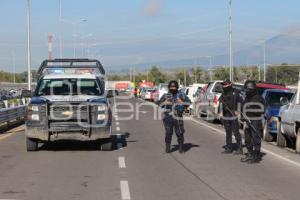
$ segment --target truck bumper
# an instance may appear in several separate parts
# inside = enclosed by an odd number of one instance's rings
[[[26,126],[26,130],[25,132],[27,137],[29,138],[38,140],[46,142],[48,141],[67,140],[89,141],[93,141],[101,139],[106,139],[111,138],[112,133],[111,130],[111,126],[109,126],[93,128],[92,127],[90,131],[85,131],[69,129],[65,129],[65,130],[61,129],[56,131],[46,130],[42,127],[34,127]]]

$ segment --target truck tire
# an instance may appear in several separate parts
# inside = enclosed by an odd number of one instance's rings
[[[263,134],[263,140],[267,142],[272,142],[273,141],[273,137],[270,133],[268,128],[267,121],[264,125]]]
[[[31,139],[27,137],[26,140],[26,144],[27,150],[28,152],[33,151],[37,151],[38,149],[38,142],[35,140]]]
[[[296,140],[296,153],[300,154],[300,128],[299,128],[297,133]]]
[[[278,119],[277,128],[277,146],[284,148],[287,146],[287,141],[281,130],[281,123]]]
[[[112,149],[113,144],[112,143],[112,138],[108,138],[110,139],[106,139],[102,141],[101,146],[101,150],[104,151],[111,151]]]

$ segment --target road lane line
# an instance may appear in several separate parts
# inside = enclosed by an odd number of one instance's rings
[[[119,124],[119,122],[116,122],[117,127]]]
[[[10,133],[0,136],[0,141],[12,136],[18,133],[21,133],[19,132],[12,132],[14,133]]]
[[[123,169],[126,168],[125,157],[120,157],[118,158],[119,168]]]
[[[300,163],[294,161],[280,155],[264,148],[262,146],[262,151],[273,156],[277,158],[285,161],[298,167],[300,167]],[[223,135],[226,135],[225,131],[220,130],[204,123],[198,121],[192,118],[188,117],[187,118],[196,123],[206,127],[207,128],[211,129]]]
[[[131,200],[129,186],[128,181],[123,180],[121,181],[120,182],[121,196],[122,200]]]
[[[116,127],[116,131],[120,131],[120,127]]]

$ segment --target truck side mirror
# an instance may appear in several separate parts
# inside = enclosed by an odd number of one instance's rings
[[[112,90],[108,90],[106,96],[108,97],[106,98],[110,98],[114,97],[114,91]]]

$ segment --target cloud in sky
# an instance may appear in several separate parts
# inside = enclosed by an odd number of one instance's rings
[[[142,15],[147,16],[155,16],[159,14],[162,10],[163,4],[163,0],[146,0],[143,6],[142,11]]]

